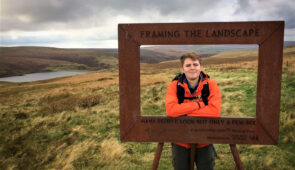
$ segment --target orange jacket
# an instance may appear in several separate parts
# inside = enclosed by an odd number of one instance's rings
[[[189,89],[188,84],[184,82],[179,84],[185,89],[185,97],[201,96],[201,92],[204,84],[206,84],[208,81],[210,94],[208,98],[208,103],[207,107],[202,101],[202,98],[192,100],[188,99],[184,99],[184,103],[178,104],[177,91],[177,79],[168,84],[166,95],[166,102],[165,100],[166,108],[166,112],[168,116],[173,117],[186,116],[209,117],[220,117],[221,95],[216,82],[212,80],[205,74],[201,71],[200,77],[200,81],[197,89],[192,95]],[[174,143],[187,148],[190,148],[190,144],[180,143]],[[209,145],[207,144],[198,144],[196,148],[200,148]]]

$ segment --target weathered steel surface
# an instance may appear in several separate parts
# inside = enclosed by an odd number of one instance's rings
[[[172,23],[150,24],[119,24],[119,28],[123,29],[132,39],[140,45],[158,45],[195,44],[259,44],[261,43],[274,32],[274,30],[281,26],[284,22],[278,21],[274,22],[228,22],[206,23]]]
[[[120,61],[119,68],[119,81],[120,85],[119,89],[120,91],[120,130],[121,128],[120,135],[124,137],[126,133],[128,134],[130,130],[136,122],[137,118],[140,114],[140,81],[139,83],[140,75],[140,69],[139,65],[140,59],[140,51],[137,45],[128,34],[121,29],[119,29],[119,52],[120,56],[119,63]]]
[[[191,148],[190,159],[190,170],[194,170],[195,155],[196,144],[191,144]]]
[[[282,61],[284,21],[268,21],[266,22],[234,22],[212,23],[180,23],[158,24],[119,24],[118,28],[119,42],[119,74],[120,96],[120,136],[122,141],[155,142],[175,142],[198,143],[259,144],[277,144],[278,140],[280,101],[280,89],[281,83]],[[216,119],[208,118],[187,117],[173,118],[158,116],[141,116],[140,109],[140,45],[163,45],[167,44],[171,45],[176,44],[259,44],[259,50],[257,98],[256,118],[224,117]]]
[[[152,168],[152,170],[157,170],[158,168],[159,163],[161,155],[163,149],[164,143],[158,143],[157,149],[156,152],[153,163]]]
[[[244,170],[242,163],[239,156],[239,152],[237,151],[236,144],[230,144],[230,148],[235,162],[238,170]]]
[[[261,135],[256,133],[256,118],[233,118],[228,117],[216,118],[208,118],[188,117],[184,117],[174,118],[162,116],[143,116],[138,118],[137,123],[135,124],[134,128],[130,129],[128,135],[124,137],[129,140],[126,141],[133,141],[144,142],[148,141],[153,142],[175,142],[198,143],[208,143],[208,141],[212,141],[209,143],[223,143],[228,144],[228,143],[251,144],[260,144],[261,138],[265,139],[269,142],[265,142],[265,144],[272,144],[272,140],[268,139],[268,137],[264,134]]]
[[[268,135],[272,139],[274,144],[278,144],[279,128],[280,99],[281,93],[281,83],[282,67],[283,47],[284,27],[283,23],[278,26],[274,25],[269,27],[270,30],[274,30],[270,36],[264,38],[266,39],[259,44],[259,49],[258,72],[257,92],[256,113],[256,117],[258,121],[257,128],[257,133],[264,133]]]

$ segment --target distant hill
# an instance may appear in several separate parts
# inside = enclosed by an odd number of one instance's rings
[[[181,55],[179,52],[182,52],[193,51],[200,54],[214,54],[227,51],[244,50],[257,50],[259,46],[256,44],[223,44],[219,45],[214,44],[210,45],[167,45],[149,46],[145,48],[148,49],[156,51],[161,51],[161,50],[178,52],[178,56]],[[295,41],[284,41],[284,47],[293,46],[295,46]]]
[[[295,46],[295,41],[284,41],[284,45],[285,47],[288,46]]]
[[[159,50],[172,49],[175,51],[188,51],[192,52],[192,51],[200,54],[217,53],[226,51],[241,50],[258,49],[258,45],[252,44],[240,45],[242,44],[232,44],[228,45],[224,44],[218,45],[213,44],[211,45],[166,45],[152,46],[147,49],[151,49],[155,50],[155,49]]]
[[[95,52],[90,50],[76,49],[65,49],[42,47],[1,47],[0,50],[1,55],[0,58],[0,77],[6,76],[17,75],[26,73],[47,71],[60,70],[97,70],[101,69],[110,68],[117,64],[117,56],[111,55],[107,55],[103,53],[99,52]],[[107,56],[107,60],[103,59]]]
[[[98,70],[105,69],[118,68],[118,49],[63,49],[59,48],[39,47],[0,47],[0,77],[19,75],[35,72],[53,71],[60,70]],[[150,50],[142,49],[141,52],[141,62],[146,63],[157,63],[163,61],[174,59],[177,57],[175,56],[170,56],[164,53],[159,52]]]
[[[40,47],[0,47],[0,77],[12,76],[16,75],[20,75],[28,73],[63,70],[96,70],[118,68],[118,49],[64,49],[60,48]],[[186,49],[183,47],[174,48],[173,46],[165,48],[158,46],[153,46],[155,47],[141,48],[140,55],[140,61],[143,63],[149,63],[147,64],[158,63],[164,61],[178,59],[181,54],[191,51],[190,49]],[[214,54],[208,53],[203,53],[200,55],[205,57]]]
[[[0,47],[0,77],[19,75],[28,73],[39,72],[63,70],[97,70],[118,68],[118,49],[68,49],[44,47]],[[189,52],[196,52],[202,57],[209,57],[226,51],[243,50],[258,50],[258,45],[157,45],[155,46],[142,46],[140,52],[140,61],[143,63],[153,64],[165,61],[178,59],[183,54]],[[295,46],[295,41],[286,41],[284,45],[287,46]]]

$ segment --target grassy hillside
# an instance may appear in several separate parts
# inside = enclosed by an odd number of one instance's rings
[[[41,81],[29,83],[0,83],[0,169],[140,169],[151,169],[152,163],[157,145],[156,143],[137,143],[133,142],[123,143],[119,140],[119,99],[118,72],[114,70]],[[279,145],[275,146],[253,145],[238,145],[238,149],[245,168],[249,170],[258,169],[295,169],[295,137],[294,133],[295,123],[295,47],[287,47],[284,51],[280,121],[280,134]],[[246,60],[243,56],[230,60],[225,56],[216,61],[209,59],[204,59],[205,70],[211,77],[217,81],[222,94],[222,116],[255,116],[256,100],[257,59]],[[167,61],[154,64],[142,64],[141,77],[141,102],[142,114],[149,115],[165,115],[164,99],[167,85],[178,71],[178,61]],[[216,160],[216,170],[235,169],[235,165],[228,145],[216,144],[216,149],[220,158]],[[159,169],[172,169],[171,158],[171,147],[170,143],[165,143],[159,166]]]
[[[98,70],[114,68],[118,67],[118,49],[67,49],[43,47],[0,47],[0,77],[20,75],[28,73],[49,71],[70,70]],[[184,53],[194,51],[198,53],[203,57],[211,56],[219,52],[237,49],[251,49],[254,47],[247,45],[242,46],[224,45],[201,45],[197,46],[191,45],[186,46],[155,46],[141,47],[140,54],[141,55],[140,60],[143,63],[158,63],[164,61],[177,59],[181,55]]]
[[[114,68],[118,67],[118,49],[66,49],[43,47],[0,47],[0,77],[19,75],[28,73],[48,71],[69,70],[98,70]],[[175,52],[167,54],[164,49],[162,52],[155,51],[152,49],[147,49],[143,48],[145,49],[141,49],[141,56],[140,60],[144,63],[157,63],[163,61],[174,59],[176,58]]]
[[[97,51],[88,50],[80,49],[64,49],[41,47],[1,47],[0,50],[1,55],[0,60],[0,77],[7,76],[17,75],[21,75],[27,73],[46,71],[67,70],[97,70],[111,68],[117,66],[117,55],[110,53],[105,53]],[[103,59],[107,56],[107,60]]]

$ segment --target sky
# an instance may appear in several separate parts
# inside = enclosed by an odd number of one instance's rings
[[[0,0],[0,27],[1,31],[0,36],[0,46],[43,46],[63,48],[118,48],[117,32],[118,23],[169,23],[192,22],[221,22],[244,21],[264,21],[285,20],[285,41],[295,41],[295,4],[294,0]]]

